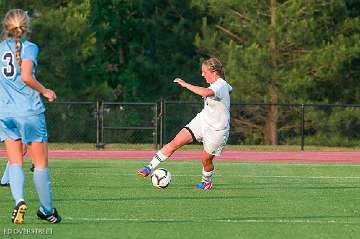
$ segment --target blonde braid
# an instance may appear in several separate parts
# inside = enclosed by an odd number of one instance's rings
[[[23,34],[23,30],[22,32],[21,28],[16,28],[15,31],[15,35],[14,33],[15,39],[15,45],[16,53],[15,51],[16,60],[17,64],[21,67],[22,60],[21,57],[21,38]]]
[[[11,37],[15,38],[16,60],[19,66],[21,66],[21,38],[28,32],[30,32],[30,19],[28,15],[24,10],[20,9],[12,9],[7,12],[4,19],[2,24],[3,26],[3,30],[2,35],[3,39],[5,39]]]

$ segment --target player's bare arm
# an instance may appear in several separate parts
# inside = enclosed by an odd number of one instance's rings
[[[22,62],[21,67],[21,78],[26,85],[37,91],[45,97],[51,102],[55,100],[56,96],[55,92],[51,90],[44,87],[40,82],[36,80],[32,73],[33,63],[31,60],[25,60],[25,58]]]
[[[207,97],[215,95],[214,94],[213,90],[207,88],[196,86],[186,82],[183,80],[179,78],[176,78],[173,82],[178,84],[183,87],[193,92],[194,93],[203,97]]]

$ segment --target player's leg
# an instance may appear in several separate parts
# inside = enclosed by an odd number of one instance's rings
[[[32,167],[31,165],[30,170],[32,172],[34,172],[35,165],[32,163]]]
[[[22,144],[22,155],[25,156],[27,152],[27,144]]]
[[[5,169],[3,173],[3,175],[1,179],[0,186],[1,186],[5,187],[10,186],[9,171],[9,162],[7,161]]]
[[[158,151],[148,165],[138,170],[138,175],[141,176],[145,177],[149,175],[161,162],[163,162],[171,156],[176,150],[184,145],[191,143],[193,141],[193,137],[191,132],[188,128],[184,128],[175,136],[176,137],[167,144],[163,146],[163,148]]]
[[[16,204],[12,214],[12,222],[15,224],[19,224],[23,223],[27,207],[24,200],[24,182],[25,178],[22,166],[23,164],[22,148],[22,144],[20,140],[5,139],[5,146],[7,151],[7,155],[9,160],[9,175],[11,192]]]
[[[39,197],[40,203],[40,207],[37,214],[40,218],[48,221],[51,223],[56,223],[61,221],[61,217],[57,213],[56,209],[52,208],[52,192],[48,168],[48,146],[47,127],[44,113],[34,116],[23,118],[25,119],[19,119],[20,123],[19,123],[23,137],[22,142],[27,143],[27,147],[34,165],[33,180],[35,187]]]
[[[61,217],[58,215],[57,210],[53,208],[52,201],[52,191],[49,174],[48,165],[48,147],[47,142],[33,142],[27,146],[30,152],[34,166],[33,178],[34,184],[38,194],[40,202],[40,207],[37,213],[38,217],[41,219],[47,220],[51,223],[57,223],[61,221]]]
[[[214,167],[213,160],[215,156],[215,155],[210,154],[205,151],[203,151],[202,154],[202,166],[203,166],[202,170],[202,174],[201,183],[200,183],[195,187],[199,188],[197,189],[208,190],[212,188],[212,178],[214,171]]]
[[[0,186],[5,186],[3,187],[10,186],[9,171],[9,163],[8,160],[3,174],[3,175],[1,179]],[[26,144],[23,144],[23,150],[22,154],[23,156],[25,155],[27,151]]]
[[[23,144],[23,155],[24,157],[27,153],[27,144]],[[30,168],[30,171],[33,172],[34,170],[34,165],[33,162]]]
[[[227,141],[229,134],[229,129],[221,130],[217,130],[215,131],[210,128],[208,128],[203,131],[205,131],[203,140],[204,150],[202,154],[202,175],[201,182],[196,186],[198,189],[207,190],[211,189],[213,186],[212,178],[214,173],[214,166],[213,161],[215,157],[220,155],[223,151]]]

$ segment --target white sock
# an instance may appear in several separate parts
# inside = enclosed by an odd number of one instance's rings
[[[202,170],[202,177],[201,181],[204,182],[211,182],[212,180],[212,178],[214,171],[210,171],[208,172],[204,170],[204,167]]]
[[[16,205],[22,201],[26,201],[22,198],[21,198],[16,201]]]
[[[151,170],[155,169],[160,163],[165,161],[168,157],[166,156],[159,150],[155,155],[148,166],[152,169]]]

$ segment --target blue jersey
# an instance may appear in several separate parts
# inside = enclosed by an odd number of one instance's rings
[[[0,76],[0,117],[6,117],[29,116],[39,114],[44,112],[45,108],[39,93],[28,86],[22,81],[20,68],[16,61],[15,39],[10,38],[0,42],[0,67],[1,71]],[[37,45],[25,39],[21,39],[21,60],[31,60],[33,63],[33,76],[35,74],[37,63],[38,49]]]

